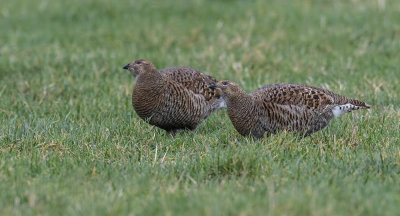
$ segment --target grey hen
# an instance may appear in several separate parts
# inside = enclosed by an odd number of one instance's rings
[[[212,113],[217,110],[226,107],[224,100],[222,99],[215,88],[217,80],[194,69],[186,67],[169,68],[160,70],[157,70],[151,62],[143,59],[139,59],[132,62],[122,68],[129,70],[136,79],[136,83],[132,95],[132,105],[138,116],[152,124],[169,132],[174,132],[180,129],[188,129],[193,130],[205,119]]]
[[[345,97],[324,89],[315,87],[295,84],[275,84],[260,88],[248,94],[239,86],[235,83],[230,81],[219,81],[216,87],[222,90],[222,97],[226,100],[227,106],[228,114],[232,123],[237,131],[244,136],[251,134],[258,138],[275,133],[281,130],[286,130],[296,132],[304,136],[309,135],[326,127],[333,118],[339,116],[344,113],[359,109],[369,109],[369,105],[361,101]]]

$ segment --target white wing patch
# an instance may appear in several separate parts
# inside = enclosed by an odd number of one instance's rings
[[[350,112],[353,110],[362,109],[363,107],[356,106],[352,104],[348,103],[346,104],[335,106],[332,110],[332,111],[335,117],[339,117],[341,115],[345,113]]]

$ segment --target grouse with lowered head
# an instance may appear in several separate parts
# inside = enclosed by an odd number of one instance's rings
[[[262,138],[264,134],[269,135],[281,130],[286,130],[296,132],[304,136],[309,135],[326,127],[333,117],[337,117],[344,113],[359,109],[369,109],[369,105],[361,101],[345,97],[324,89],[315,87],[296,84],[275,84],[260,88],[248,94],[236,83],[229,81],[221,81],[217,83],[217,88],[221,89],[222,95],[226,102],[229,117],[236,130],[242,135],[245,136],[250,134],[258,138]]]

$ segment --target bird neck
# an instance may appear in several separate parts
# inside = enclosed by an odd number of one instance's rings
[[[158,86],[162,86],[165,82],[164,78],[161,74],[160,72],[155,69],[154,70],[148,71],[144,72],[146,73],[141,74],[137,77],[136,84],[137,86],[138,84],[143,88],[153,89]]]
[[[230,110],[234,112],[239,114],[239,113],[243,115],[250,111],[249,110],[254,104],[254,100],[251,95],[248,94],[244,91],[237,94],[228,98],[227,103],[228,111]]]
[[[241,134],[245,136],[251,133],[251,128],[253,127],[255,118],[253,111],[254,111],[254,107],[255,101],[252,97],[252,96],[246,93],[242,94],[238,97],[231,97],[228,101],[227,99],[228,115],[229,117],[236,130]]]

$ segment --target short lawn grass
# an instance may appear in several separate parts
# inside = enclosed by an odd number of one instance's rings
[[[1,0],[0,8],[0,215],[278,215],[395,215],[400,213],[400,57],[400,1],[356,0],[319,1],[315,0],[271,1],[254,0],[245,1],[177,0],[173,1],[43,0]],[[139,119],[131,106],[131,93],[135,80],[122,66],[137,58],[146,58],[160,68],[183,65],[194,67],[219,79],[229,79],[239,83],[247,92],[264,85],[283,82],[301,83],[326,88],[347,96],[363,100],[373,105],[372,109],[354,112],[334,120],[328,128],[304,139],[285,132],[260,140],[242,137],[234,130],[224,110],[216,112],[193,132],[183,131],[173,137]]]

